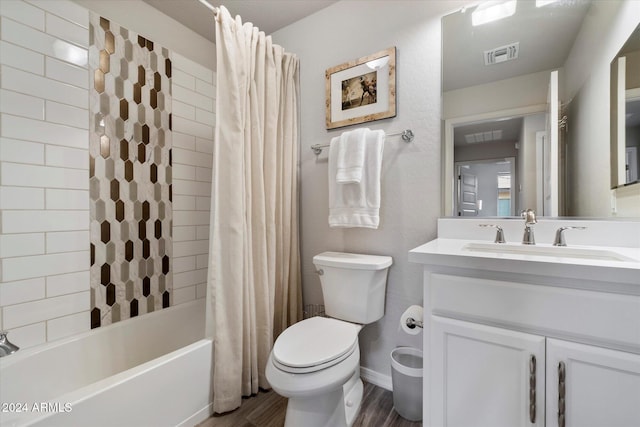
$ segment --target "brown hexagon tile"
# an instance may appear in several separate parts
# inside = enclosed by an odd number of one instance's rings
[[[141,86],[139,83],[135,83],[133,86],[133,98],[136,103],[139,104],[142,102],[142,95]]]
[[[112,179],[109,186],[110,186],[111,190],[111,200],[115,201],[120,199],[120,184],[116,178]]]
[[[139,35],[138,36],[138,45],[143,48],[145,47],[146,43],[146,39],[143,37]]]
[[[139,304],[137,299],[133,299],[130,303],[130,317],[137,317],[139,313]]]
[[[171,78],[172,74],[172,63],[170,59],[168,57],[165,61],[165,75],[169,78]]]
[[[145,68],[141,65],[140,64],[137,68],[137,82],[141,87],[145,85],[146,83],[146,72]]]
[[[130,182],[134,179],[133,172],[133,165],[131,161],[130,160],[126,160],[124,164],[124,176],[126,181]]]
[[[124,161],[128,160],[129,158],[129,142],[125,139],[121,139],[120,142],[119,149],[120,159]]]
[[[110,141],[108,136],[104,135],[103,134],[100,138],[100,153],[102,157],[106,159],[110,156]]]
[[[153,186],[154,192],[154,199],[157,203],[158,202],[162,200],[162,186],[161,184],[156,182]]]
[[[105,74],[109,73],[110,69],[110,57],[109,53],[105,50],[101,50],[99,54],[99,69]]]
[[[105,34],[105,50],[110,54],[116,53],[115,52],[115,39],[113,33],[110,31],[106,31]]]
[[[150,130],[148,125],[144,124],[142,127],[142,141],[144,144],[148,144],[150,141]]]
[[[156,183],[157,181],[157,167],[155,163],[152,163],[150,166],[150,179],[152,183]]]
[[[95,263],[95,246],[92,242],[90,245],[90,264],[92,267]]]
[[[144,220],[140,220],[138,223],[138,237],[142,240],[144,240],[146,237],[146,223]]]
[[[110,21],[107,19],[103,17],[100,17],[99,22],[100,27],[104,30],[107,31],[110,29]]]
[[[90,178],[95,176],[95,157],[92,155],[90,155],[89,158],[89,176]]]
[[[157,108],[157,92],[155,89],[151,89],[149,93],[150,96],[149,101],[152,108],[155,109]],[[157,122],[156,125],[157,127]]]
[[[154,47],[154,43],[150,40],[147,39],[146,42],[146,47],[149,51],[153,51]]]
[[[138,154],[137,159],[140,163],[144,163],[146,160],[146,148],[144,144],[142,143],[138,145]]]
[[[154,74],[154,89],[158,92],[162,91],[161,90],[161,77],[160,73],[156,72]]]
[[[142,251],[143,257],[145,260],[149,258],[150,256],[150,241],[147,239],[143,239],[142,244],[143,249]]]
[[[162,236],[162,224],[160,220],[159,219],[154,222],[154,235],[156,239],[160,239]]]
[[[105,243],[109,242],[111,237],[110,230],[110,223],[107,221],[103,221],[100,226],[101,228],[101,240],[104,244]]]
[[[134,245],[132,241],[128,240],[125,244],[125,259],[128,261],[132,261],[134,257]]]
[[[125,217],[124,210],[125,210],[124,203],[122,200],[117,200],[115,204],[115,217],[118,222],[122,222],[123,221]]]
[[[105,83],[104,74],[100,69],[96,69],[94,73],[94,89],[99,93],[100,93],[104,92],[105,88]]]
[[[100,281],[100,282],[103,286],[107,286],[111,281],[111,268],[109,264],[105,263],[101,266]]]
[[[143,203],[142,201],[142,219],[146,221],[150,219],[150,204],[148,201],[144,201]]]
[[[162,273],[166,275],[167,274],[169,273],[170,269],[170,258],[166,255],[162,257]]]
[[[116,299],[116,293],[115,284],[111,283],[107,285],[106,290],[106,301],[107,305],[111,306],[115,303]]]
[[[165,308],[169,307],[170,305],[170,296],[169,292],[165,290],[162,294],[162,307]]]
[[[95,307],[91,310],[91,316],[90,314],[91,320],[91,329],[97,328],[101,326],[101,313],[99,308]]]
[[[129,116],[129,104],[127,100],[125,99],[120,99],[119,105],[120,109],[120,118],[125,121],[128,120]]]
[[[148,297],[151,293],[151,285],[150,278],[147,276],[143,278],[143,282],[142,291],[143,296]]]

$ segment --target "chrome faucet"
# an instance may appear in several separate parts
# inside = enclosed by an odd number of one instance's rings
[[[567,246],[566,242],[563,231],[570,229],[582,230],[586,229],[586,227],[578,226],[563,226],[565,227],[560,227],[556,232],[555,239],[553,243],[554,246]]]
[[[19,347],[11,343],[7,338],[8,331],[0,331],[0,358],[14,353],[19,350]]]
[[[522,244],[531,245],[535,245],[535,241],[534,234],[532,226],[537,223],[535,212],[531,209],[527,209],[526,211],[522,211],[521,215],[525,220],[525,228],[523,237]]]

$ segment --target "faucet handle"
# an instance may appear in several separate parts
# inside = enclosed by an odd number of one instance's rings
[[[495,243],[506,243],[503,230],[500,226],[493,224],[479,224],[480,227],[491,227],[496,228],[496,236],[494,242]]]
[[[566,242],[563,231],[570,229],[583,230],[587,228],[588,227],[580,226],[564,226],[557,229],[555,237],[553,244],[555,246],[567,246]]]
[[[521,217],[525,219],[525,224],[528,225],[536,224],[537,222],[536,215],[535,211],[531,209],[527,209],[526,211],[524,210],[521,211]]]

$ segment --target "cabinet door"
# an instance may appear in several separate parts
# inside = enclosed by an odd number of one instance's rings
[[[547,427],[635,427],[640,426],[640,355],[552,339],[547,339]]]
[[[431,398],[430,413],[430,426],[465,427],[493,427],[544,426],[545,337],[433,316],[431,331],[430,374],[432,379],[430,393]]]

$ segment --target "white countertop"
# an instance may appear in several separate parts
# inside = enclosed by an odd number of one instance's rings
[[[640,285],[640,248],[589,246],[580,246],[576,245],[565,248],[553,247],[547,244],[536,245],[536,249],[542,249],[546,247],[558,253],[565,253],[569,256],[552,256],[504,251],[500,253],[491,251],[491,243],[486,240],[475,240],[438,238],[409,251],[409,261],[418,263],[442,266],[538,275],[587,280],[592,280]],[[580,250],[609,251],[627,259],[626,261],[592,258],[587,259],[571,257],[571,248]],[[508,243],[497,245],[503,248],[517,250],[521,243]],[[486,250],[469,250],[474,244],[489,248]]]

